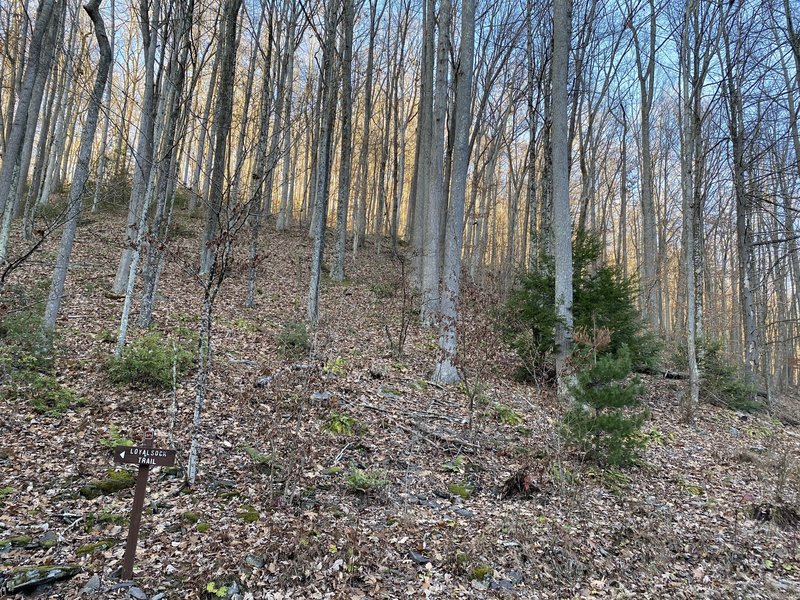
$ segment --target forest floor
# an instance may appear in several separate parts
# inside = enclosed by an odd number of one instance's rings
[[[5,393],[0,408],[0,572],[31,565],[78,564],[82,570],[71,579],[36,589],[36,598],[327,598],[800,598],[800,536],[795,519],[800,508],[800,430],[765,415],[746,415],[704,404],[692,426],[680,421],[682,382],[649,379],[644,400],[652,415],[643,428],[648,440],[641,466],[623,471],[603,471],[559,446],[558,422],[565,409],[548,388],[517,383],[512,376],[516,362],[497,337],[491,316],[496,296],[485,287],[466,284],[460,329],[467,386],[440,387],[427,381],[436,355],[436,335],[411,321],[402,357],[392,357],[387,332],[396,340],[401,327],[405,286],[398,260],[369,246],[355,263],[348,257],[346,282],[323,282],[320,321],[312,357],[281,354],[277,342],[286,324],[304,317],[311,244],[298,228],[286,234],[264,233],[255,307],[244,309],[247,267],[245,243],[222,289],[216,312],[212,374],[202,422],[200,471],[195,487],[186,489],[183,469],[188,458],[194,402],[192,370],[175,389],[177,415],[171,425],[172,391],[137,390],[112,384],[106,373],[123,302],[109,293],[120,250],[122,219],[103,216],[81,225],[58,327],[57,379],[81,398],[81,403],[58,415],[37,413],[31,405]],[[113,575],[122,563],[132,489],[87,499],[78,490],[114,467],[110,447],[121,437],[137,441],[149,428],[155,431],[157,446],[177,449],[178,469],[153,468],[136,560],[135,588],[121,587]],[[199,222],[184,215],[160,284],[155,326],[167,339],[191,339],[200,309],[200,287],[189,266],[197,260]],[[9,284],[16,289],[46,289],[58,241],[52,239]],[[144,333],[132,327],[132,341]]]

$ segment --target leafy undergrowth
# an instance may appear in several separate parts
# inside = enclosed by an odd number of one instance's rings
[[[512,382],[513,360],[498,341],[486,316],[494,301],[490,290],[466,287],[462,328],[467,384],[443,389],[426,381],[435,353],[435,335],[412,324],[403,358],[393,358],[385,332],[399,329],[402,302],[399,264],[368,247],[358,264],[348,263],[348,282],[322,285],[322,318],[312,359],[282,353],[279,340],[288,323],[302,321],[310,246],[302,232],[266,235],[254,309],[244,309],[247,252],[243,248],[220,297],[210,393],[204,416],[200,476],[193,491],[182,485],[194,400],[191,373],[178,383],[174,431],[170,431],[171,391],[136,390],[111,383],[105,366],[122,303],[109,293],[118,250],[110,231],[122,231],[122,221],[83,230],[62,311],[57,363],[59,381],[86,401],[61,414],[43,415],[7,396],[0,403],[4,417],[0,450],[0,539],[26,539],[25,543],[0,544],[1,565],[81,564],[82,573],[39,593],[38,597],[76,598],[94,575],[100,578],[98,598],[129,597],[112,576],[121,565],[132,492],[128,489],[86,500],[78,491],[113,468],[110,438],[137,440],[150,427],[163,448],[172,433],[179,460],[178,469],[153,469],[137,556],[136,582],[150,597],[164,591],[167,598],[204,598],[251,594],[253,598],[561,598],[584,597],[678,598],[719,597],[775,598],[800,596],[800,550],[791,508],[800,505],[798,474],[799,431],[766,418],[703,406],[693,427],[679,422],[681,389],[672,381],[648,381],[644,401],[650,411],[642,464],[626,471],[600,471],[562,449],[557,428],[563,409],[549,392]],[[163,275],[155,318],[161,334],[183,336],[197,328],[198,291],[186,267],[196,259],[196,241],[177,239]],[[17,277],[22,286],[48,275],[38,262]]]

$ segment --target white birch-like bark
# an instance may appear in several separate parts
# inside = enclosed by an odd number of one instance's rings
[[[560,391],[566,394],[566,367],[571,347],[571,334],[573,325],[572,248],[571,223],[569,196],[569,163],[567,105],[568,67],[571,25],[572,0],[553,0],[553,47],[551,92],[552,110],[551,142],[552,182],[553,245],[555,264],[555,307],[560,321],[556,326],[556,341],[557,347],[556,364]]]

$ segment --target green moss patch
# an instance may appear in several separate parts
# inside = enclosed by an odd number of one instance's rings
[[[88,499],[92,499],[104,495],[112,494],[122,490],[134,487],[135,483],[135,477],[128,471],[120,469],[108,471],[106,478],[92,480],[85,486],[80,489],[80,495]]]
[[[258,520],[260,516],[257,510],[253,506],[248,504],[243,506],[242,507],[238,515],[245,523],[254,523]]]
[[[106,550],[118,544],[118,540],[108,539],[83,545],[76,550],[76,556],[90,555],[98,551]]]
[[[21,535],[17,536],[7,538],[0,539],[0,550],[7,550],[13,547],[23,547],[28,546],[32,541],[32,537],[25,535]]]

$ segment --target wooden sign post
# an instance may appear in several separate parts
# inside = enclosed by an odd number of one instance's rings
[[[142,446],[116,446],[114,450],[114,459],[117,464],[138,464],[139,466],[134,495],[134,499],[121,574],[122,580],[131,580],[133,576],[133,568],[147,485],[150,466],[172,466],[175,461],[176,451],[170,450],[153,448],[153,431],[146,431]]]

